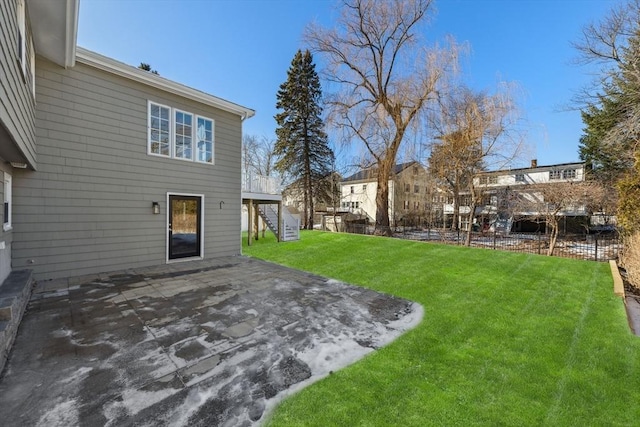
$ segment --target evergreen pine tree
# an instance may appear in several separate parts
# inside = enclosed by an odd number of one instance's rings
[[[283,111],[274,116],[278,126],[276,130],[277,139],[274,151],[278,159],[275,165],[276,170],[301,184],[297,187],[302,188],[304,201],[304,224],[307,229],[313,229],[314,198],[319,183],[330,173],[334,155],[328,144],[328,140],[321,117],[322,109],[320,104],[321,96],[321,87],[311,54],[308,50],[304,52],[297,50],[287,74],[287,79],[278,90],[276,108]]]

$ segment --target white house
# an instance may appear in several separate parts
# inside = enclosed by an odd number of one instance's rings
[[[544,198],[540,192],[540,186],[550,186],[560,183],[584,181],[586,177],[585,170],[585,163],[566,163],[543,166],[538,166],[536,160],[532,160],[531,167],[482,172],[474,178],[474,187],[481,192],[482,199],[476,209],[475,214],[476,221],[483,226],[495,226],[522,231],[533,231],[528,229],[532,227],[538,228],[538,223],[532,224],[530,219],[540,215],[540,212],[524,211],[526,203],[507,210],[507,206],[516,196],[521,200],[544,202]],[[589,215],[584,206],[574,206],[570,210],[563,212],[564,217],[583,218]],[[516,216],[515,224],[511,223]],[[462,224],[462,228],[466,228],[466,224]],[[466,213],[470,212],[467,206]]]
[[[427,195],[432,190],[425,167],[414,161],[395,165],[388,183],[389,189],[389,218],[393,224],[402,221],[414,221],[425,214]],[[371,223],[375,222],[376,214],[377,168],[366,168],[348,177],[340,183],[341,191],[341,210],[361,215]]]

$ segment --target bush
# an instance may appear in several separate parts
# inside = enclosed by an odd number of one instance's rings
[[[618,217],[618,223],[627,235],[631,235],[640,231],[640,215],[637,214],[640,212],[640,153],[636,153],[634,167],[619,181],[617,185],[619,192]]]
[[[625,236],[624,241],[625,244],[624,251],[622,251],[620,260],[627,273],[627,278],[630,284],[639,289],[640,289],[640,231],[636,231],[635,233]]]

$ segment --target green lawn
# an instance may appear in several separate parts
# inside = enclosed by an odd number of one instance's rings
[[[282,403],[269,422],[270,426],[434,426],[504,425],[591,426],[640,425],[640,339],[629,331],[622,300],[613,295],[609,264],[549,257],[355,235],[303,231],[301,241],[277,244],[271,235],[243,249],[244,254],[344,281],[419,302],[426,312],[421,324],[386,347],[309,387]]]

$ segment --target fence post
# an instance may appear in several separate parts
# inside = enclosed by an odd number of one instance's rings
[[[496,248],[496,230],[494,226],[493,241],[493,250],[497,249]]]
[[[457,244],[460,245],[460,230],[458,227],[457,232]]]
[[[541,235],[540,231],[537,232],[538,236],[538,255],[542,254],[541,253]]]
[[[595,261],[598,261],[598,238],[596,234],[595,237]]]

